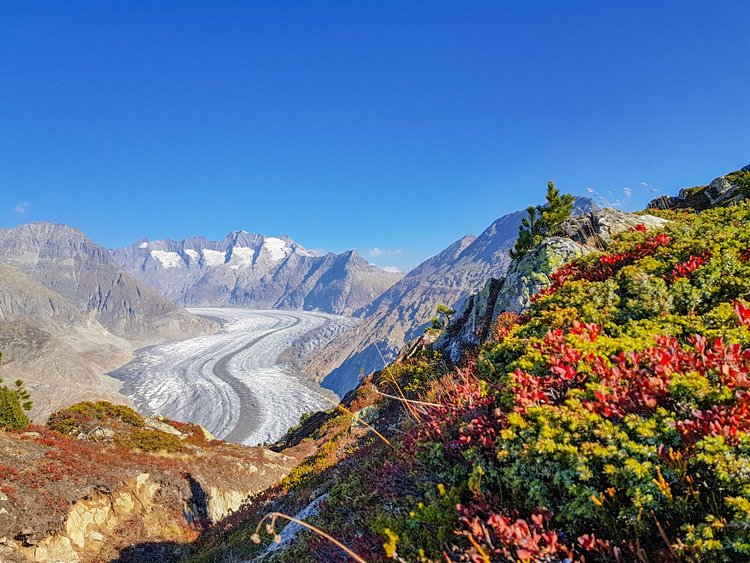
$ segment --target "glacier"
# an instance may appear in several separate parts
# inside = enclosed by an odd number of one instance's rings
[[[347,317],[314,312],[217,308],[191,308],[189,312],[221,321],[222,327],[219,333],[145,348],[138,350],[133,361],[110,374],[124,382],[122,391],[144,412],[160,414],[169,418],[201,424],[219,438],[249,446],[276,441],[307,412],[329,409],[339,402],[336,395],[297,373],[287,365],[280,362],[279,357],[295,341],[307,333],[328,323],[351,322]]]

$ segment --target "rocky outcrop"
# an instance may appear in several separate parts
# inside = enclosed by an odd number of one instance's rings
[[[440,335],[435,343],[434,347],[442,350],[452,362],[457,363],[460,359],[464,349],[480,344],[487,338],[497,297],[503,285],[503,279],[490,278],[483,289],[478,293],[471,296],[465,300],[462,306],[456,313],[452,321]]]
[[[153,517],[154,499],[160,488],[160,484],[149,481],[149,474],[143,473],[126,483],[121,489],[107,494],[95,494],[89,499],[79,501],[73,505],[66,520],[64,531],[45,539],[34,546],[22,547],[21,552],[34,561],[80,561],[83,555],[91,556],[97,553],[103,546],[103,542],[112,535],[117,528],[129,520],[136,513],[144,518]]]
[[[273,542],[260,553],[253,558],[250,563],[258,563],[272,559],[273,554],[288,547],[303,529],[303,527],[295,522],[289,522],[280,532],[278,542]],[[328,498],[330,494],[326,493],[316,498],[294,516],[296,520],[302,521],[306,521],[317,515],[321,506]]]
[[[750,172],[750,164],[736,172],[715,179],[707,186],[699,186],[681,189],[677,196],[662,196],[650,202],[647,208],[660,209],[681,209],[690,208],[698,211],[714,207],[732,205],[740,201],[744,198],[741,187],[737,181],[745,173]]]
[[[296,458],[261,448],[247,448],[217,441],[205,442],[195,425],[178,425],[182,446],[179,452],[158,451],[150,453],[123,445],[129,439],[122,422],[113,419],[96,421],[101,427],[113,431],[107,440],[90,440],[88,436],[75,440],[42,429],[18,434],[0,431],[0,487],[8,493],[0,492],[0,561],[26,561],[67,562],[117,559],[123,549],[127,551],[129,561],[152,561],[156,550],[163,554],[158,560],[173,561],[180,546],[193,540],[199,530],[237,511],[247,499],[278,482],[297,462]],[[159,435],[167,420],[146,419],[146,430],[129,430]]]
[[[638,225],[643,225],[650,229],[659,228],[667,222],[663,219],[645,214],[628,214],[612,209],[599,209],[572,218],[563,225],[560,236],[548,238],[521,258],[513,261],[502,279],[489,279],[482,291],[468,298],[459,309],[446,329],[432,347],[441,351],[450,360],[455,363],[459,361],[464,351],[481,343],[489,336],[492,322],[503,312],[521,313],[531,305],[531,296],[550,285],[550,275],[562,265],[582,255],[607,248],[615,235]]]
[[[550,284],[550,275],[565,263],[592,251],[592,249],[569,239],[558,237],[550,237],[511,265],[500,290],[493,310],[493,319],[503,312],[509,312],[520,313],[529,307],[531,296]]]
[[[186,496],[191,492],[187,486],[179,490],[162,490],[174,485],[155,483],[148,473],[143,473],[128,481],[120,488],[110,493],[95,493],[90,498],[76,502],[69,511],[63,530],[38,542],[29,537],[23,537],[18,541],[14,541],[10,547],[16,547],[20,553],[32,561],[47,562],[63,561],[68,562],[86,561],[96,557],[112,538],[123,532],[119,529],[134,518],[138,518],[142,526],[153,531],[154,536],[163,541],[186,542],[192,538],[188,528],[181,529],[207,516],[210,522],[217,522],[238,509],[254,491],[250,488],[246,490],[225,490],[218,487],[210,487],[207,497],[207,507],[197,506],[193,500],[183,499],[181,503],[185,517],[185,522],[174,521],[174,507],[163,504],[164,497],[180,506],[179,493]],[[167,524],[172,521],[171,528]]]
[[[626,213],[609,208],[599,210],[579,215],[570,219],[563,224],[560,236],[570,239],[582,245],[602,250],[607,249],[614,235],[643,224],[648,229],[658,228],[666,224],[667,220],[651,215]]]

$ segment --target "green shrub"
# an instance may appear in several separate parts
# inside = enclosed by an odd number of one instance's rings
[[[24,411],[30,411],[33,405],[28,392],[24,387],[22,380],[18,379],[15,383],[15,387],[11,389],[6,386],[0,386],[0,428],[20,429],[26,427],[30,422]],[[4,383],[1,377],[0,379],[0,384]],[[0,361],[2,358],[2,354],[0,354]]]
[[[0,386],[0,428],[21,429],[27,426],[30,422],[25,413],[17,392],[4,386]]]
[[[69,435],[76,435],[82,431],[84,426],[96,420],[111,420],[118,421],[133,427],[140,428],[144,426],[144,418],[131,408],[103,401],[97,402],[81,402],[59,411],[51,415],[47,423],[47,427],[62,434]]]
[[[177,436],[154,430],[142,429],[136,429],[128,436],[118,440],[121,445],[139,449],[148,452],[178,452],[183,449],[183,445],[181,441]]]
[[[522,220],[515,246],[510,253],[511,258],[515,259],[523,256],[532,248],[541,242],[544,238],[557,235],[563,222],[571,217],[574,205],[574,197],[570,194],[561,194],[552,181],[549,181],[546,197],[546,204],[538,206],[531,206],[527,208],[527,217]]]
[[[739,186],[741,192],[745,198],[750,198],[750,170],[746,170],[744,171],[738,171],[731,174],[727,175],[727,180],[736,185]]]

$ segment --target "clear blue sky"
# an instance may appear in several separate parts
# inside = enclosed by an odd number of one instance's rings
[[[338,251],[354,247],[380,266],[411,267],[464,234],[481,232],[495,217],[541,200],[548,178],[566,191],[582,194],[590,187],[613,199],[624,199],[624,187],[632,188],[631,209],[640,208],[653,196],[642,183],[668,194],[750,163],[750,2],[387,2],[29,2],[0,2],[0,226],[42,220],[73,224],[106,246],[125,245],[144,236],[182,238],[199,233],[215,239],[234,229],[291,236],[306,247]]]

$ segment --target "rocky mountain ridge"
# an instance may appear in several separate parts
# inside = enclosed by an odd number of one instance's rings
[[[236,230],[219,241],[210,241],[200,236],[177,241],[166,239],[153,241],[141,240],[127,247],[112,250],[112,256],[126,271],[180,305],[197,307],[204,306],[228,306],[249,308],[317,310],[337,314],[350,314],[373,300],[402,277],[398,274],[384,271],[370,264],[354,250],[338,254],[331,253],[323,254],[307,250],[287,236],[273,237]]]
[[[0,261],[16,267],[38,283],[59,294],[80,310],[91,315],[113,334],[127,338],[138,344],[145,344],[177,338],[183,338],[207,333],[215,328],[214,323],[199,318],[176,306],[149,287],[128,275],[115,262],[107,249],[97,244],[79,230],[69,226],[49,223],[32,223],[9,229],[0,229]]]

